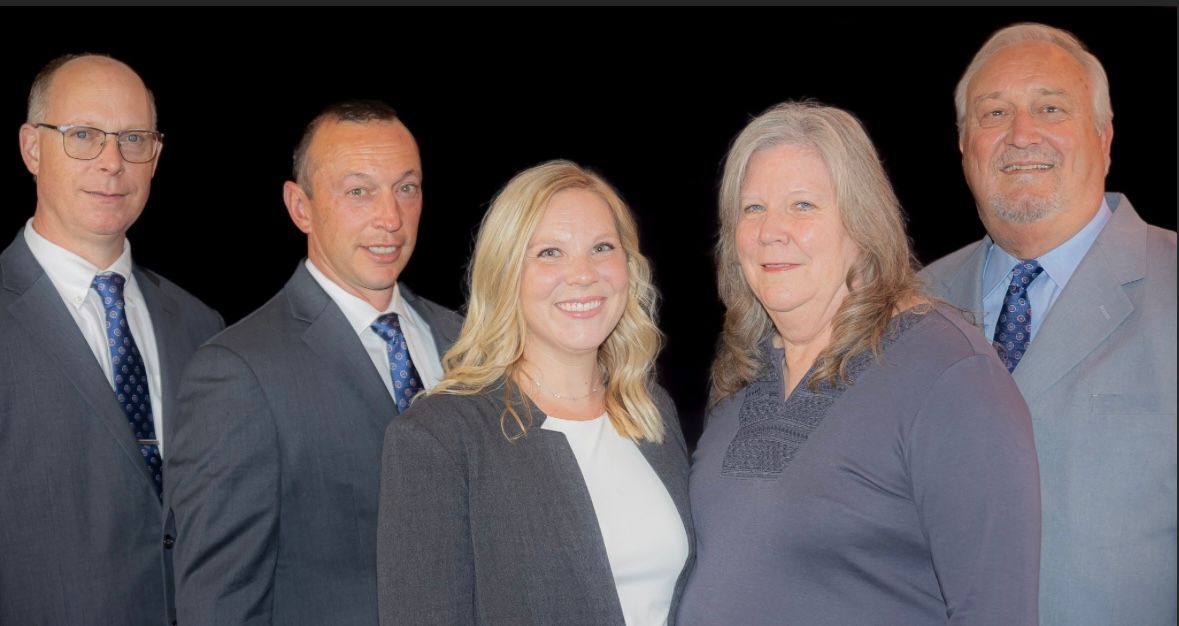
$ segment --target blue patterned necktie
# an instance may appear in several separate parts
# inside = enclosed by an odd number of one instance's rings
[[[370,327],[386,342],[393,387],[393,395],[399,414],[408,409],[412,398],[424,388],[410,357],[409,350],[396,313],[387,313],[379,317]]]
[[[1011,281],[996,325],[993,345],[1009,371],[1013,372],[1025,353],[1031,340],[1031,329],[1032,311],[1027,292],[1028,287],[1043,270],[1035,259],[1017,262],[1011,273]]]
[[[155,431],[148,382],[142,357],[134,339],[126,318],[123,288],[126,282],[123,276],[116,273],[98,274],[94,279],[92,285],[101,298],[106,313],[104,323],[111,360],[115,394],[127,417],[146,464],[153,477],[153,484],[158,497],[162,490],[162,466],[157,437]]]

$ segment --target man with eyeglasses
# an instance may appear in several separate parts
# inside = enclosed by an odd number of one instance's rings
[[[162,464],[167,439],[163,436],[180,372],[198,346],[223,327],[221,316],[169,281],[134,264],[125,234],[144,208],[162,147],[152,94],[132,68],[107,56],[64,56],[50,62],[35,78],[29,95],[28,118],[19,131],[21,155],[37,186],[35,214],[0,257],[0,464],[0,624],[40,625],[107,624],[156,626],[167,621],[170,547],[163,537]]]

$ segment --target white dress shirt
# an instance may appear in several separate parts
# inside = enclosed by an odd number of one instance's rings
[[[115,272],[125,277],[124,295],[126,320],[142,357],[148,380],[154,427],[159,444],[160,457],[164,458],[163,422],[164,408],[161,394],[162,388],[159,355],[153,326],[144,299],[132,270],[131,249],[129,242],[124,238],[123,253],[108,268],[99,268],[81,257],[44,238],[33,228],[31,219],[25,224],[24,237],[32,255],[45,272],[58,292],[94,355],[114,393],[114,386],[111,359],[104,322],[106,313],[101,298],[91,285],[98,273]]]
[[[425,390],[429,390],[441,380],[442,370],[439,356],[429,326],[421,316],[406,304],[400,293],[399,285],[395,285],[389,306],[383,311],[378,310],[367,302],[349,293],[327,277],[308,259],[304,263],[311,275],[341,310],[359,338],[386,387],[389,394],[393,398],[393,387],[386,341],[371,328],[371,324],[381,315],[391,312],[398,314],[400,326],[405,337],[412,361]]]
[[[658,626],[666,623],[676,583],[689,553],[686,531],[677,509],[662,481],[632,440],[618,433],[605,414],[591,420],[568,420],[547,416],[540,428],[563,433],[577,461],[591,499],[605,546],[625,621],[628,626]]]

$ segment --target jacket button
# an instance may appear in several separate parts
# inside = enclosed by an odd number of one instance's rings
[[[174,542],[174,537],[169,534],[166,534],[163,539],[163,544],[164,548],[169,549],[173,548]]]

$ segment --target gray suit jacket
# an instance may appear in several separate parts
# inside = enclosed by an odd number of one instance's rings
[[[381,623],[386,626],[473,624],[624,626],[623,615],[593,505],[578,465],[563,433],[540,429],[545,413],[525,399],[536,421],[527,436],[510,443],[501,432],[500,417],[505,405],[503,386],[472,396],[440,395],[423,397],[386,432],[382,476],[377,558]],[[695,541],[687,498],[688,455],[673,402],[660,387],[653,394],[668,429],[664,444],[643,443],[638,447],[670,493],[683,521],[691,552],[676,586],[669,618],[674,623],[677,605],[693,561]],[[524,405],[517,396],[516,407],[523,415]]]
[[[110,383],[50,279],[33,257],[21,232],[0,256],[0,394],[0,624],[16,626],[106,624],[157,626],[165,621],[165,569],[159,530],[163,511],[125,413],[116,400]],[[191,295],[158,275],[136,267],[133,272],[147,305],[158,345],[164,405],[171,408],[181,370],[199,345],[223,327],[222,318]]]
[[[1013,376],[1031,410],[1040,466],[1043,513],[1040,598],[1041,625],[1176,624],[1176,233],[1147,225],[1122,194],[1106,194],[1113,215],[1054,304]],[[922,273],[932,293],[981,316],[981,275],[990,241],[989,237],[935,262]]]
[[[196,354],[182,381],[168,451],[165,482],[175,520],[175,575],[178,623],[189,626],[258,624],[295,625],[374,625],[377,621],[375,549],[380,456],[384,430],[396,413],[395,405],[361,343],[341,311],[300,263],[287,285],[265,305],[206,344]],[[441,355],[457,337],[462,319],[453,312],[413,295],[402,285],[404,300],[428,322]]]

